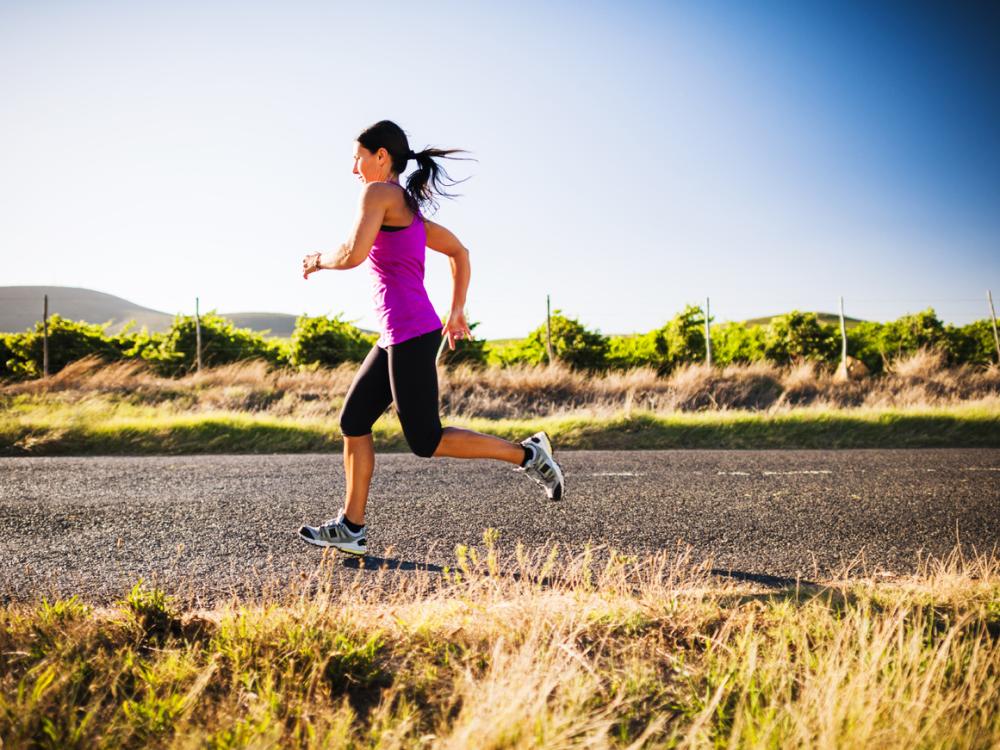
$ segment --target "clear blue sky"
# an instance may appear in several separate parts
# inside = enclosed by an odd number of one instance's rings
[[[520,336],[543,320],[547,292],[556,307],[607,333],[648,330],[709,294],[717,320],[738,319],[797,308],[832,310],[843,293],[850,315],[883,320],[933,305],[946,320],[962,322],[985,316],[985,289],[1000,295],[1000,20],[989,4],[696,2],[417,3],[263,2],[0,2],[0,284],[52,284],[91,287],[169,312],[191,311],[196,294],[206,310],[342,314],[372,327],[368,271],[324,272],[305,282],[298,271],[304,253],[339,246],[351,229],[359,185],[350,168],[353,138],[376,119],[392,118],[408,132],[412,145],[468,148],[479,161],[450,163],[453,176],[470,178],[434,217],[457,233],[472,252],[473,276],[467,311],[485,337]],[[440,313],[451,300],[446,259],[429,252],[427,286]]]

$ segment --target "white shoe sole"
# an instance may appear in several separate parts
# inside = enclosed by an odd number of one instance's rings
[[[565,495],[565,479],[560,467],[554,458],[551,444],[545,432],[543,431],[533,435],[528,439],[535,438],[539,438],[540,443],[543,447],[551,461],[554,469],[559,481],[559,496],[555,497],[554,489],[550,495],[550,488],[546,486],[545,490],[548,498],[552,500],[561,500]]]
[[[307,543],[318,547],[331,548],[341,551],[354,556],[365,556],[367,553],[367,549],[359,546],[350,547],[343,545],[323,541],[310,538],[298,532],[296,534],[298,538]]]

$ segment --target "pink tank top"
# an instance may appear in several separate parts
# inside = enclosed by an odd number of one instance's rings
[[[421,216],[418,211],[411,224],[404,229],[392,232],[379,230],[367,260],[373,279],[373,299],[381,330],[378,345],[384,348],[441,328],[442,324],[430,301],[424,286],[424,275],[426,244],[426,230]]]

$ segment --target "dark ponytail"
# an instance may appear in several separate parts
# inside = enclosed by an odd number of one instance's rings
[[[439,207],[434,195],[450,198],[458,197],[445,191],[442,186],[452,187],[465,180],[452,180],[443,167],[436,162],[435,157],[465,160],[450,154],[467,153],[461,149],[451,149],[445,150],[429,147],[418,153],[411,151],[405,134],[399,126],[388,120],[383,120],[364,130],[356,140],[371,153],[376,153],[379,148],[386,148],[392,161],[392,169],[398,174],[402,174],[409,159],[415,159],[419,168],[406,179],[405,196],[409,208],[416,213],[421,207],[429,207],[433,213]]]

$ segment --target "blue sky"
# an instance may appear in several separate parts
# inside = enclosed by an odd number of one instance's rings
[[[191,311],[198,295],[205,310],[343,314],[365,326],[374,326],[367,271],[326,272],[303,282],[298,271],[304,253],[339,246],[352,226],[359,184],[351,173],[352,139],[379,118],[395,119],[408,133],[414,150],[429,145],[470,149],[477,161],[448,163],[452,176],[469,178],[434,218],[457,233],[472,252],[473,274],[467,310],[485,337],[522,336],[543,319],[547,292],[556,307],[607,333],[648,330],[709,295],[716,319],[741,319],[795,308],[833,310],[843,294],[850,315],[883,320],[933,305],[946,320],[962,323],[985,315],[985,290],[1000,294],[1000,131],[998,15],[988,4],[856,3],[486,3],[22,2],[0,1],[0,284],[54,284],[95,288],[168,312]],[[429,252],[427,284],[441,314],[451,300],[447,261]]]

